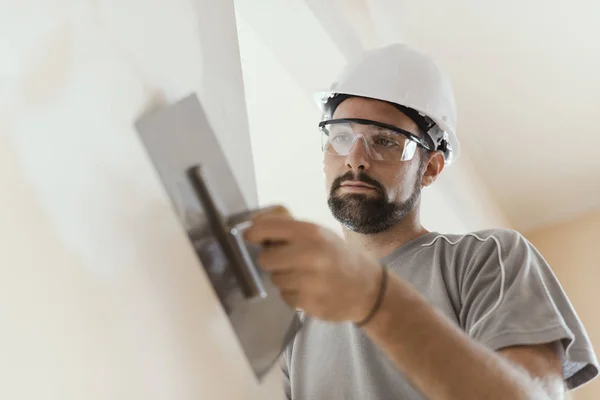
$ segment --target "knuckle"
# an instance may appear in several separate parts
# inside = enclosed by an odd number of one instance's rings
[[[302,222],[303,228],[303,229],[309,238],[317,239],[322,236],[322,232],[323,228],[316,224],[315,224],[308,222]]]
[[[252,214],[252,219],[255,221],[261,221],[267,219],[269,220],[273,218],[291,217],[291,215],[287,208],[281,205],[275,205],[260,209],[256,211]]]
[[[321,307],[321,308],[325,306],[327,301],[327,297],[326,294],[321,291],[320,292],[314,295],[311,300],[313,308],[314,307]]]
[[[322,271],[327,270],[330,264],[329,260],[324,254],[319,252],[315,252],[314,255],[313,260],[313,264],[315,268],[319,271]]]
[[[281,286],[282,282],[282,278],[281,276],[277,274],[272,274],[270,278],[271,282],[276,286]]]
[[[304,269],[307,269],[314,272],[318,272],[323,270],[323,269],[327,268],[328,261],[321,252],[317,251],[312,247],[310,247],[304,251],[298,260],[302,264]]]
[[[264,251],[260,253],[259,253],[256,259],[257,262],[263,269],[268,270],[270,266],[270,258],[268,253]]]
[[[275,214],[280,215],[289,216],[290,214],[289,210],[284,206],[282,205],[276,205],[271,208],[271,212],[272,212]]]
[[[301,305],[302,304],[301,300],[297,294],[293,292],[292,292],[285,291],[281,293],[281,296],[286,303],[292,307],[296,307]]]

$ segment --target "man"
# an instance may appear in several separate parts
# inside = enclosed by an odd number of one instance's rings
[[[303,311],[303,327],[283,356],[287,396],[293,400],[316,399],[339,400],[396,399],[478,400],[487,399],[565,399],[567,390],[583,385],[598,374],[598,363],[582,324],[544,259],[524,237],[511,230],[490,230],[464,235],[443,235],[427,231],[419,222],[420,189],[433,183],[447,165],[456,159],[459,149],[455,128],[456,114],[451,86],[439,68],[427,57],[403,45],[394,45],[370,52],[346,68],[332,90],[325,95],[324,120],[319,124],[323,138],[324,167],[331,211],[344,228],[344,240],[324,228],[292,218],[283,208],[257,215],[245,238],[265,246],[258,259],[289,305]]]

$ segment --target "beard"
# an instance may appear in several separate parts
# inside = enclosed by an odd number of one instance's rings
[[[335,179],[331,187],[328,204],[333,216],[346,228],[352,231],[363,234],[374,234],[386,231],[403,220],[416,206],[420,198],[421,190],[420,179],[417,180],[411,196],[407,200],[400,202],[394,202],[390,201],[382,184],[362,172],[356,177],[352,171],[349,172]],[[375,195],[369,195],[358,193],[338,194],[337,192],[343,182],[348,180],[357,180],[373,186],[376,190]]]

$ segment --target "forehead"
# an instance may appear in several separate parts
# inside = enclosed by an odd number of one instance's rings
[[[391,104],[382,101],[357,97],[351,97],[340,104],[336,109],[332,117],[333,119],[344,118],[359,118],[372,120],[381,122],[401,128],[414,133],[418,133],[418,127],[410,118]]]

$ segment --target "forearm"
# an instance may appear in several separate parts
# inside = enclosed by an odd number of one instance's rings
[[[370,338],[379,345],[396,365],[426,397],[433,400],[469,399],[528,399],[545,400],[550,398],[529,376],[513,366],[496,353],[473,341],[428,303],[410,285],[390,275],[388,287],[378,313],[363,329]]]

